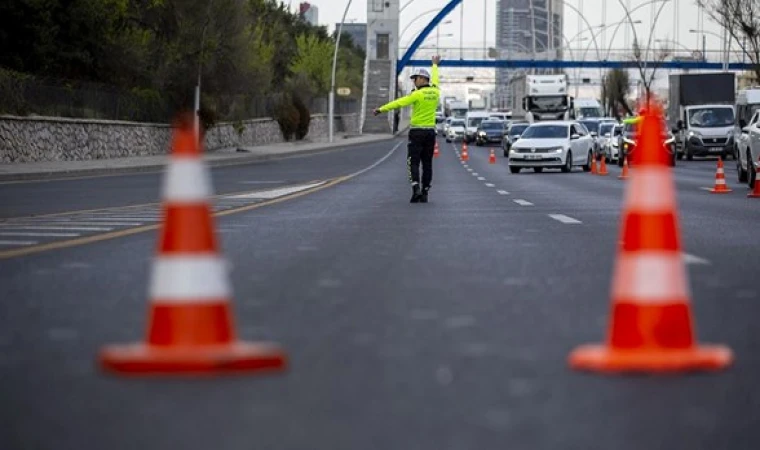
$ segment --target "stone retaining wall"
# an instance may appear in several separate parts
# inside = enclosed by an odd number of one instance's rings
[[[88,160],[166,154],[170,144],[170,127],[165,124],[142,123],[41,117],[0,116],[0,164],[42,161],[71,160]],[[277,121],[270,119],[255,119],[237,123],[221,123],[206,132],[205,148],[209,151],[233,147],[263,145],[284,142]],[[306,139],[318,139],[328,136],[327,115],[313,115]],[[358,113],[336,117],[335,132],[358,133]]]

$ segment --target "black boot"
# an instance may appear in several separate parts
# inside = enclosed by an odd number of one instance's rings
[[[412,186],[413,192],[412,196],[410,200],[410,203],[418,203],[420,200],[422,194],[421,193],[420,188],[418,184],[416,184]]]
[[[428,201],[429,186],[425,188],[423,188],[422,191],[420,198],[420,203],[427,203]]]

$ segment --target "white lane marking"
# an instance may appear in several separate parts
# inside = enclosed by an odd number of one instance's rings
[[[521,199],[516,199],[512,201],[522,206],[534,206],[534,204],[525,200]]]
[[[272,199],[310,189],[325,184],[323,182],[304,185],[292,186],[284,188],[262,191],[252,192],[252,193],[236,195],[224,197],[226,199]]]
[[[110,222],[82,222],[76,221],[72,222],[62,221],[37,221],[35,222],[23,221],[17,222],[7,222],[0,225],[1,226],[11,226],[16,227],[16,226],[49,225],[74,226],[138,226],[143,224],[141,223]]]
[[[485,181],[485,178],[483,177],[478,177],[477,179],[480,181]]]
[[[46,233],[24,232],[0,232],[0,236],[13,236],[36,237],[76,237],[81,235],[77,233]]]
[[[495,185],[491,183],[487,183],[484,185],[491,188],[495,187]]]
[[[135,216],[117,216],[119,217],[113,216],[115,217],[101,217],[103,218],[95,217],[86,217],[85,220],[110,222],[113,221],[158,221],[162,219],[159,217],[145,217],[141,216],[137,217]]]
[[[714,188],[704,187],[700,187],[699,189],[707,191],[709,191]]]
[[[397,149],[404,141],[400,141],[385,155],[377,161],[365,168],[351,174],[346,178],[353,178],[366,172],[376,167],[389,158]]]
[[[474,176],[478,176],[480,175],[476,172],[473,172],[472,175]]]
[[[497,193],[501,195],[509,195],[509,192],[507,191],[501,190],[497,190]]]
[[[17,246],[24,246],[33,245],[37,244],[37,241],[20,241],[4,240],[0,240],[0,245]]]
[[[7,224],[0,224],[0,229],[9,230],[7,229],[28,230],[40,230],[63,231],[112,231],[114,228],[94,227],[83,227],[61,226],[40,226],[34,225],[32,226],[20,224],[21,225]]]
[[[473,172],[473,169],[469,168],[467,168],[468,173],[469,172]]]
[[[684,263],[688,264],[705,265],[710,265],[710,261],[706,259],[699,257],[698,256],[686,253],[683,253],[682,255]]]
[[[549,217],[562,223],[567,224],[581,224],[582,222],[578,220],[568,216],[561,214],[549,214]]]

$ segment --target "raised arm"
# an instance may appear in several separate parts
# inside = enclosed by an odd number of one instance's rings
[[[431,86],[438,87],[439,87],[439,77],[438,64],[440,61],[441,57],[437,55],[432,58],[432,64],[431,75],[432,77],[431,82]]]

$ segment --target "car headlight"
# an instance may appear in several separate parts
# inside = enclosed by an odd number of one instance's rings
[[[693,131],[689,131],[688,136],[690,137],[694,137],[701,138],[702,136],[702,134],[698,131],[697,131],[691,130]]]
[[[548,153],[553,153],[555,154],[562,153],[564,149],[563,147],[555,147],[557,148],[552,148],[548,149]]]
[[[486,135],[486,133],[482,131],[478,133],[480,135],[478,136],[485,137]]]
[[[617,141],[613,141],[611,144],[613,148],[614,147],[617,148],[618,147],[618,143]]]

